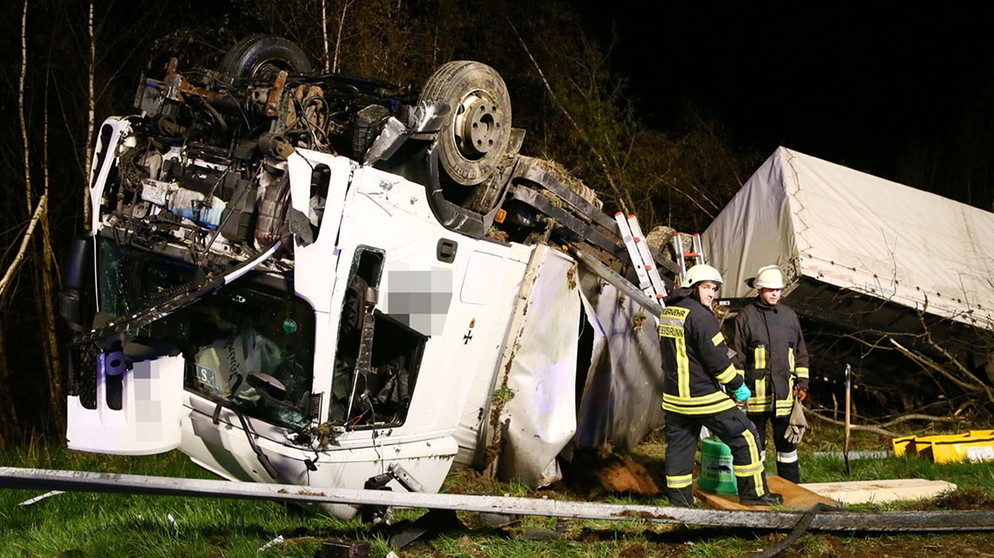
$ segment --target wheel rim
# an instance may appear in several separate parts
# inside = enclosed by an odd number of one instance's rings
[[[502,119],[501,108],[494,98],[488,92],[481,90],[475,90],[464,96],[459,105],[451,127],[454,142],[462,156],[470,160],[479,160],[500,144],[502,129]]]
[[[255,67],[251,74],[252,77],[269,78],[275,78],[280,71],[287,71],[289,74],[295,71],[294,67],[286,61],[274,58],[262,62]]]

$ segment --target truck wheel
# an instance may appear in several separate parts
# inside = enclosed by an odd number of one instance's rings
[[[308,74],[312,72],[312,65],[305,53],[296,44],[282,37],[266,35],[253,35],[239,42],[227,52],[221,61],[218,70],[222,73],[236,79],[257,77],[272,79],[282,70],[292,73]]]
[[[504,82],[498,73],[489,66],[473,61],[452,61],[443,65],[430,77],[421,93],[419,101],[441,102],[449,106],[450,113],[439,133],[439,158],[448,177],[457,184],[468,186],[479,185],[489,178],[508,149],[511,129],[511,108],[510,99]]]

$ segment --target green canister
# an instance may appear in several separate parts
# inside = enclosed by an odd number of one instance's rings
[[[730,448],[718,438],[714,436],[702,439],[700,475],[698,481],[699,488],[706,492],[718,494],[737,494],[737,484],[734,473],[732,456]]]

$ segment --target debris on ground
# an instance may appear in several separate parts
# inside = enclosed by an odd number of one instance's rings
[[[576,451],[568,467],[564,466],[564,479],[570,487],[585,488],[597,493],[634,494],[653,496],[660,494],[660,485],[646,467],[633,460],[630,456],[613,453],[609,446],[600,450]]]

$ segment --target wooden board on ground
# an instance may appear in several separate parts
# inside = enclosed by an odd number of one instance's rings
[[[819,502],[829,505],[837,505],[839,502],[774,475],[768,475],[767,480],[771,492],[781,494],[784,499],[783,508],[790,509],[809,509]],[[699,489],[695,482],[693,491],[697,500],[712,508],[728,510],[757,510],[770,509],[766,506],[747,506],[740,504],[738,495],[711,494]]]
[[[945,481],[934,481],[923,479],[886,479],[884,480],[817,483],[808,483],[801,486],[824,497],[831,498],[841,503],[849,504],[872,503],[883,503],[904,500],[914,500],[934,497],[944,492],[956,489],[956,485]]]

